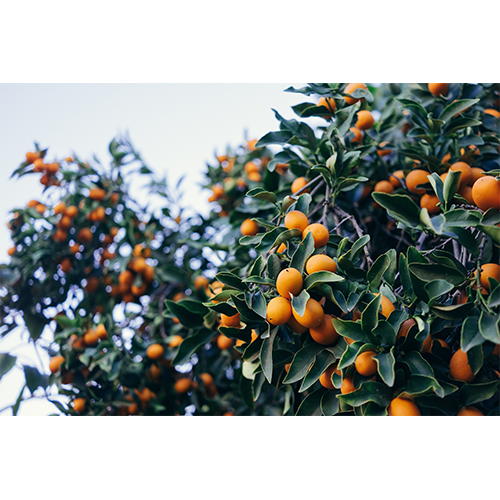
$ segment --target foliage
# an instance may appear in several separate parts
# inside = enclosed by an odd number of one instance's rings
[[[312,99],[292,107],[298,118],[287,119],[273,109],[280,128],[218,157],[207,168],[205,187],[212,190],[210,217],[170,217],[181,208],[164,180],[158,181],[125,138],[110,143],[112,162],[108,169],[71,159],[46,177],[47,209],[17,208],[10,225],[15,246],[10,263],[1,267],[3,336],[11,331],[20,312],[35,344],[39,344],[44,326],[54,332],[48,353],[65,357],[60,369],[48,376],[31,367],[24,369],[29,392],[55,384],[69,399],[85,398],[84,410],[58,405],[63,413],[95,415],[109,414],[282,415],[398,415],[397,402],[407,400],[421,415],[456,415],[462,407],[472,405],[486,415],[498,415],[499,293],[500,202],[479,186],[486,175],[500,182],[500,143],[497,88],[494,84],[448,84],[440,96],[427,84],[358,85],[355,91],[343,84],[309,84],[303,88],[286,90]],[[147,178],[146,190],[162,199],[162,211],[136,205],[128,190],[134,179]],[[59,202],[79,208],[67,231],[61,224],[65,215],[56,211]],[[282,293],[277,278],[292,268],[299,277]],[[108,335],[90,346],[84,335],[103,324]],[[326,254],[328,267],[307,271],[310,257]],[[0,359],[0,377],[17,363],[14,357],[4,353]],[[27,161],[15,171],[16,177],[35,173],[37,165]],[[307,229],[291,221],[297,212],[307,215]],[[164,347],[157,359],[145,353],[153,343]],[[90,228],[90,239],[84,242],[79,235],[82,228]],[[362,353],[373,353],[366,367],[361,366]],[[46,150],[35,150],[45,163]],[[325,123],[314,127],[319,116]]]

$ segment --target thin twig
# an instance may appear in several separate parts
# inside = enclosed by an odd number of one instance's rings
[[[364,234],[357,222],[355,217],[354,216],[347,213],[339,207],[337,206],[336,205],[335,210],[343,217],[348,217],[351,222],[352,223],[356,233],[358,235],[358,239],[364,236]],[[364,245],[363,248],[364,252],[368,265],[370,265],[373,263],[366,245]]]

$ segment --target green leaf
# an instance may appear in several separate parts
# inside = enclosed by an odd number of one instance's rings
[[[380,292],[366,307],[363,311],[361,317],[361,325],[363,330],[367,333],[369,333],[377,327],[378,323],[378,315],[381,304],[382,296]]]
[[[12,369],[15,364],[17,358],[6,353],[0,353],[0,379]]]
[[[331,416],[336,415],[339,411],[339,401],[336,396],[340,392],[337,390],[329,390],[321,397],[320,407],[323,415],[327,416]]]
[[[303,380],[300,388],[299,393],[303,392],[310,388],[319,378],[328,367],[336,361],[336,359],[331,352],[325,350],[318,353],[316,357],[315,361],[311,369],[307,373]]]
[[[246,193],[246,195],[252,198],[262,199],[271,203],[276,204],[277,200],[277,198],[275,194],[271,192],[267,191],[260,187],[257,187],[250,190]]]
[[[302,317],[304,314],[306,307],[307,301],[309,300],[310,296],[306,289],[303,289],[298,296],[293,296],[291,302],[292,308],[298,315]]]
[[[172,362],[173,365],[180,365],[186,363],[191,357],[194,352],[207,343],[212,339],[214,335],[214,331],[206,328],[199,329],[194,334],[187,337],[184,340],[180,345],[178,350]]]
[[[462,100],[457,100],[447,105],[442,111],[439,116],[439,119],[445,122],[449,121],[452,118],[456,115],[471,107],[479,101],[479,99],[460,99]]]
[[[442,398],[445,396],[445,392],[443,388],[435,378],[431,376],[422,375],[418,374],[412,374],[405,388],[405,392],[411,395],[426,395],[430,393],[435,393],[438,397]]]
[[[375,261],[367,273],[367,279],[373,287],[378,288],[381,282],[383,276],[387,269],[389,268],[390,262],[389,256],[386,254],[381,254]]]
[[[43,315],[39,314],[32,314],[26,309],[23,311],[24,315],[24,320],[30,334],[30,338],[35,341],[39,338],[42,333],[44,328],[47,323],[47,319]]]
[[[495,243],[500,244],[500,227],[497,226],[493,226],[483,225],[480,224],[476,226],[487,235],[490,236]]]
[[[267,273],[268,277],[272,280],[276,280],[277,277],[281,270],[281,262],[279,258],[276,254],[272,253],[269,257],[267,261]]]
[[[500,286],[498,286],[491,290],[487,300],[487,304],[489,308],[498,307],[500,304]]]
[[[229,272],[221,272],[216,275],[216,279],[224,284],[236,289],[244,291],[248,291],[248,286],[243,282],[241,278],[234,274]]]
[[[397,336],[397,332],[393,326],[387,321],[381,320],[383,321],[379,321],[377,327],[371,332],[379,341],[381,345],[390,346],[395,345],[396,338]]]
[[[424,264],[416,263],[409,264],[409,269],[411,273],[424,282],[431,282],[435,280],[443,280],[455,286],[462,284],[466,278],[464,275],[455,268],[448,267],[441,264],[434,264],[428,263]]]
[[[290,263],[290,267],[297,269],[301,274],[304,272],[304,266],[308,258],[312,255],[315,250],[313,236],[310,231],[298,246],[293,255]]]
[[[250,268],[248,274],[249,277],[253,276],[257,276],[259,277],[261,276],[264,269],[265,265],[264,257],[261,255],[259,255]]]
[[[462,324],[460,345],[463,352],[467,352],[472,348],[483,343],[484,339],[481,334],[479,330],[479,318],[476,316],[468,316]]]
[[[268,382],[271,383],[273,370],[273,346],[275,338],[279,328],[273,328],[270,333],[269,337],[263,340],[261,347],[260,354],[260,360],[263,372]]]
[[[390,387],[393,387],[395,379],[395,368],[394,347],[391,347],[390,351],[386,353],[377,353],[374,358],[377,364],[377,369],[380,376],[385,384]]]
[[[253,294],[249,295],[249,299],[247,302],[248,307],[251,309],[262,318],[265,319],[266,317],[266,301],[262,293],[260,291]],[[244,298],[247,299],[247,293]]]
[[[449,203],[451,203],[458,189],[460,182],[461,176],[461,172],[457,171],[449,170],[443,185],[443,196],[445,203],[446,209]]]
[[[334,273],[326,271],[319,271],[314,273],[313,273],[305,278],[303,285],[304,289],[308,290],[312,288],[317,284],[322,283],[332,283],[346,280],[344,278]]]
[[[26,388],[26,383],[21,389],[18,397],[15,403],[12,407],[13,416],[17,416],[18,410],[19,412],[20,405],[23,400],[23,396],[25,388]]]
[[[24,365],[23,367],[27,386],[31,394],[39,387],[46,388],[48,384],[48,376],[40,374],[37,368],[28,365]]]
[[[392,390],[383,383],[372,381],[366,381],[356,390],[350,393],[342,395],[342,393],[336,397],[342,402],[354,407],[358,407],[368,402],[373,402],[384,407],[390,404],[392,397]]]
[[[359,354],[365,351],[374,349],[376,347],[370,343],[365,343],[356,341],[349,345],[348,345],[340,360],[338,365],[338,369],[341,370],[352,365],[356,359]]]
[[[265,233],[263,237],[255,248],[258,252],[267,252],[277,245],[276,242],[281,233],[288,231],[285,227],[277,227],[272,230]]]
[[[298,409],[295,415],[298,416],[317,416],[321,415],[321,401],[327,389],[321,387],[321,388],[311,393],[303,400]]]
[[[177,318],[181,324],[189,328],[197,327],[203,324],[203,317],[201,314],[197,314],[193,311],[188,308],[190,307],[183,303],[188,302],[185,300],[181,301],[176,303],[176,302],[166,299],[165,304],[166,308]],[[196,302],[194,301],[188,301],[191,302]]]
[[[399,256],[399,268],[401,284],[402,284],[405,296],[410,297],[413,293],[413,288],[411,279],[408,267],[407,258],[402,252]]]
[[[472,347],[468,352],[467,355],[468,362],[472,372],[475,376],[477,374],[483,365],[484,357],[483,352],[482,345]]]
[[[351,128],[354,117],[360,107],[360,103],[358,102],[351,106],[338,111],[335,116],[338,133],[339,137],[343,137],[348,133],[350,128]]]
[[[447,294],[449,292],[454,289],[454,285],[453,285],[446,281],[441,279],[437,279],[427,283],[424,288],[427,293],[429,300],[429,306],[431,307],[434,303],[436,299],[442,296]]]
[[[483,338],[497,344],[500,344],[499,315],[493,315],[485,313],[485,311],[482,311],[479,320],[479,330]]]
[[[438,306],[434,305],[431,309],[434,314],[440,318],[448,320],[454,320],[463,318],[467,317],[474,306],[474,303],[468,303],[464,304],[456,304],[448,306]]]
[[[481,125],[481,121],[465,117],[461,118],[457,118],[452,120],[448,122],[444,129],[444,136],[448,136],[459,130],[469,127],[475,127]]]
[[[284,131],[278,131],[270,132],[266,134],[261,138],[259,140],[256,144],[256,148],[260,148],[267,145],[276,144],[285,144],[290,141],[294,135],[291,131],[282,130]]]
[[[306,375],[309,368],[315,360],[317,354],[323,350],[324,350],[324,346],[316,343],[312,343],[303,347],[294,355],[288,372],[283,381],[284,384],[290,384],[299,381]]]
[[[410,197],[406,195],[381,193],[382,192],[374,192],[372,195],[373,199],[380,205],[388,211],[388,212],[393,218],[410,226],[418,226],[420,222],[420,209]]]
[[[425,375],[430,377],[434,377],[434,372],[430,364],[423,358],[421,354],[416,351],[409,351],[401,355],[399,360],[404,363],[407,364],[410,369],[411,373],[416,374]]]
[[[493,397],[497,391],[498,387],[499,381],[494,381],[490,382],[477,384],[464,384],[461,388],[459,392],[459,396],[461,401],[464,405],[470,405],[484,401],[489,399]]]
[[[370,332],[366,332],[362,330],[361,322],[357,322],[348,320],[344,320],[337,318],[333,318],[332,322],[336,331],[342,336],[354,340],[355,342],[359,342],[366,343],[371,341]]]
[[[411,111],[411,116],[414,122],[419,125],[426,130],[429,130],[429,127],[427,117],[427,112],[424,107],[417,102],[410,99],[400,99],[396,98],[396,101],[400,102],[403,106],[405,108]]]

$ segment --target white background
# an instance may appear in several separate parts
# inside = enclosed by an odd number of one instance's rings
[[[26,151],[33,151],[34,140],[44,149],[48,147],[48,161],[61,160],[77,152],[79,159],[92,161],[94,153],[104,165],[109,161],[108,144],[116,134],[127,132],[144,160],[159,177],[165,176],[173,187],[182,175],[186,178],[181,185],[183,208],[205,214],[209,209],[208,197],[211,192],[202,188],[207,161],[214,164],[216,154],[222,154],[227,146],[235,147],[244,142],[244,134],[250,139],[259,138],[267,132],[279,128],[271,107],[288,117],[295,116],[290,106],[304,101],[304,96],[282,91],[290,86],[304,86],[292,83],[272,84],[138,84],[0,84],[0,148],[2,155],[0,174],[0,262],[8,262],[7,249],[13,245],[6,224],[11,210],[24,207],[31,198],[40,200],[43,186],[39,183],[40,175],[29,175],[17,180],[9,179],[12,172],[25,158]],[[9,352],[48,374],[48,357],[40,350],[43,368],[31,346],[23,347],[28,334],[20,329],[0,340],[0,352]],[[0,380],[0,410],[15,403],[24,379],[23,371],[15,368]],[[43,400],[34,399],[21,405],[19,415],[44,415],[59,411],[53,405]],[[139,201],[146,203],[146,193],[138,191]],[[46,331],[43,338],[50,340],[50,332]]]

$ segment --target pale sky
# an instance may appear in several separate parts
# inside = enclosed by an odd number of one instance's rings
[[[172,185],[182,175],[187,173],[185,198],[197,211],[206,212],[208,192],[203,192],[198,186],[202,180],[206,162],[214,160],[214,150],[221,154],[227,145],[236,146],[243,141],[245,129],[250,139],[259,138],[268,131],[279,129],[271,107],[287,118],[296,117],[290,107],[295,104],[314,99],[282,91],[289,86],[304,86],[303,82],[278,84],[0,84],[0,149],[2,153],[0,168],[0,263],[8,262],[7,249],[12,246],[9,233],[6,227],[7,212],[13,208],[25,206],[30,199],[40,198],[41,187],[38,176],[27,176],[18,181],[9,180],[11,173],[24,160],[26,151],[32,151],[34,140],[43,148],[49,148],[49,159],[62,159],[76,152],[81,159],[90,160],[95,153],[103,164],[110,158],[107,147],[111,139],[120,132],[128,132],[134,145],[150,168],[161,175],[166,175]],[[15,368],[0,381],[0,410],[14,402],[18,395],[24,378],[21,372]],[[21,406],[20,415],[37,415],[58,412],[53,405],[32,401]],[[23,342],[18,333],[12,333],[5,339],[0,339],[0,352],[6,352]],[[40,369],[40,364],[31,348],[19,348],[12,352]],[[48,364],[44,357],[45,374]]]

